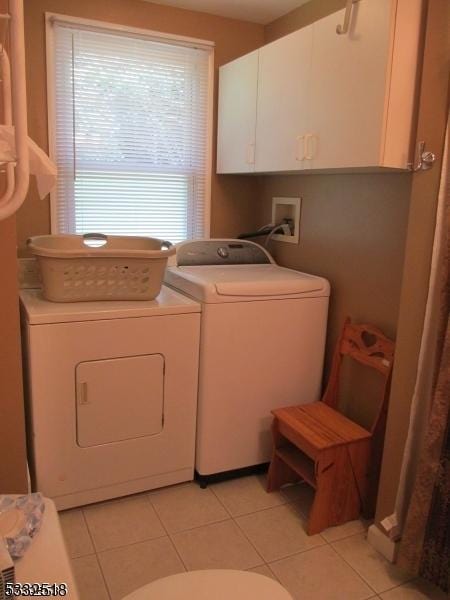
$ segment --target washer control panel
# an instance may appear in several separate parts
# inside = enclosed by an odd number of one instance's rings
[[[178,266],[222,265],[251,264],[269,264],[274,262],[268,252],[260,246],[252,242],[244,240],[238,240],[215,239],[211,240],[191,241],[182,243],[177,246],[177,250],[176,261]]]

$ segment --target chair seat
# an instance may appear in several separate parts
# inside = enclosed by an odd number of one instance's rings
[[[318,533],[327,527],[340,524],[358,517],[366,496],[367,480],[367,469],[372,434],[323,402],[319,401],[308,404],[281,408],[273,410],[274,420],[272,431],[274,439],[274,450],[268,480],[268,492],[277,489],[285,483],[298,481],[299,477],[315,489],[314,500],[308,521],[307,532],[311,535]]]
[[[308,404],[281,408],[273,410],[272,413],[277,420],[280,432],[293,443],[297,445],[314,458],[318,452],[337,446],[356,442],[371,438],[371,433],[321,401]]]

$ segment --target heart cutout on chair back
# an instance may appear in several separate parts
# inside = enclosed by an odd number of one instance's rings
[[[377,341],[377,336],[365,330],[366,331],[362,331],[361,338],[365,346],[368,348],[374,345]]]

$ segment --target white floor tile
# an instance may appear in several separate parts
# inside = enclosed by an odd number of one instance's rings
[[[60,511],[59,516],[62,529],[68,552],[71,558],[75,558],[91,554],[95,552],[89,532],[81,509],[76,509],[61,512]]]
[[[375,592],[380,593],[403,583],[411,578],[403,571],[388,561],[367,542],[365,534],[358,534],[333,543],[333,546],[336,550],[361,576],[374,590]]]
[[[87,507],[83,511],[97,552],[167,535],[147,497],[143,495],[104,503]]]
[[[262,575],[274,579],[275,581],[279,581],[271,570],[267,565],[262,565],[260,566],[254,567],[250,569],[248,569],[248,571]]]
[[[186,485],[175,486],[155,492],[148,496],[151,502],[168,532],[173,533],[216,522],[228,519],[229,515],[217,498],[210,489],[202,489],[195,483],[191,483]]]
[[[380,597],[384,600],[448,600],[449,596],[439,589],[426,581],[419,579],[408,583],[407,583],[381,594]]]
[[[304,516],[308,517],[314,498],[314,491],[307,483],[299,483],[301,484],[287,485],[281,488],[281,492],[287,501],[296,503]]]
[[[319,535],[308,536],[305,530],[305,522],[297,507],[292,504],[287,504],[237,518],[236,521],[266,562],[271,562],[314,547],[325,544],[324,539]]]
[[[292,595],[295,600],[364,600],[372,597],[375,593],[364,582],[328,544],[270,564],[270,567],[281,583]]]
[[[277,492],[267,493],[266,488],[266,475],[254,476],[237,478],[209,486],[231,515],[234,517],[255,512],[256,511],[284,504],[286,500],[282,494]]]
[[[112,600],[122,600],[124,596],[154,580],[184,571],[184,567],[169,538],[164,537],[99,553],[98,557],[111,595]]]
[[[83,557],[73,559],[72,564],[74,574],[78,589],[80,600],[109,600],[109,597],[96,555],[90,555]]]
[[[238,527],[232,520],[219,522],[176,534],[172,538],[178,551],[186,566],[189,570],[202,569],[237,569],[246,570],[262,564],[264,562]]]
[[[331,542],[337,541],[356,534],[359,533],[366,533],[368,526],[368,522],[361,519],[357,519],[359,520],[350,521],[342,525],[331,527],[320,533],[325,539],[326,541]]]

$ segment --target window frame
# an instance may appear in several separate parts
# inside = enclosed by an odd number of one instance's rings
[[[45,11],[45,42],[46,46],[47,102],[49,156],[56,163],[56,142],[55,131],[56,127],[55,100],[55,47],[53,22],[58,22],[74,28],[79,27],[86,30],[104,32],[111,32],[129,37],[133,36],[147,40],[200,49],[208,51],[208,93],[207,104],[206,149],[204,215],[204,238],[209,238],[211,233],[211,196],[213,152],[213,112],[214,90],[214,56],[215,42],[191,37],[113,23],[105,21],[87,19]],[[58,229],[58,211],[57,192],[55,187],[50,194],[50,229],[52,234],[60,233]]]

